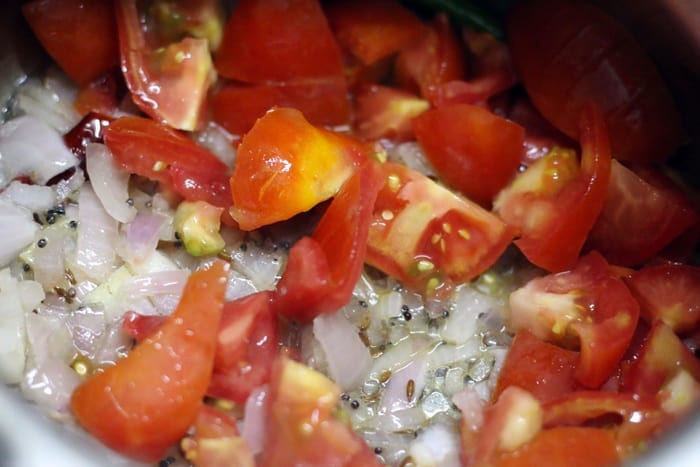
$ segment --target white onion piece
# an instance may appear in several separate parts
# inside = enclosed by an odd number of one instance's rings
[[[86,169],[93,189],[106,211],[115,219],[123,223],[129,223],[136,215],[137,211],[135,207],[128,204],[129,195],[128,190],[130,174],[117,166],[108,147],[99,143],[88,143],[86,147]]]
[[[162,233],[168,221],[167,216],[156,212],[143,211],[137,213],[133,219],[126,227],[126,240],[125,251],[123,255],[124,259],[130,263],[135,264],[142,262],[150,256],[155,251]]]
[[[234,269],[229,272],[229,278],[226,291],[226,300],[231,301],[249,295],[258,291],[253,281],[249,279]]]
[[[394,412],[407,409],[414,406],[418,397],[422,393],[426,380],[427,362],[425,357],[421,356],[407,363],[408,364],[392,373],[387,383],[378,409],[379,413]],[[410,385],[414,386],[409,395],[408,385]]]
[[[72,175],[67,180],[61,180],[55,185],[57,200],[57,202],[64,202],[69,197],[85,183],[85,175],[83,171],[80,167],[76,167]]]
[[[232,168],[236,157],[236,151],[233,146],[234,137],[222,127],[214,122],[210,122],[203,130],[195,134],[195,140],[202,146],[208,149],[227,166]]]
[[[0,268],[6,265],[10,262],[25,248],[34,240],[35,233],[38,229],[37,225],[33,220],[31,212],[25,208],[20,207],[5,199],[0,198],[0,223],[3,227],[3,237],[0,243]]]
[[[44,229],[40,234],[45,242],[45,246],[41,248],[35,248],[34,251],[33,267],[35,280],[41,283],[46,291],[50,291],[55,287],[61,285],[65,282],[64,241],[64,237],[58,229]]]
[[[231,256],[234,264],[234,268],[251,280],[258,290],[273,290],[281,267],[283,254],[281,249],[274,250],[257,246],[254,242],[248,242],[245,249],[236,249],[231,252]]]
[[[242,437],[246,442],[254,455],[262,452],[265,439],[265,422],[266,418],[265,409],[265,402],[268,392],[268,386],[264,385],[253,389],[245,403],[244,416],[240,432]]]
[[[22,206],[34,212],[46,211],[57,204],[57,200],[56,193],[52,187],[39,185],[27,184],[17,181],[12,181],[0,195],[0,197],[6,198],[18,206]]]
[[[86,306],[82,306],[71,313],[67,320],[68,328],[72,336],[75,348],[82,354],[92,358],[96,355],[100,347],[101,339],[105,332],[105,318],[103,310],[97,307]]]
[[[450,310],[450,314],[444,321],[439,331],[440,335],[445,341],[456,344],[463,343],[472,338],[477,332],[477,317],[482,313],[492,313],[498,305],[495,299],[479,292],[471,287],[467,286],[460,289],[456,295],[455,300],[455,305]]]
[[[330,377],[344,390],[349,390],[357,386],[363,381],[372,365],[372,359],[369,351],[360,338],[357,329],[347,320],[342,312],[321,314],[313,320],[313,334],[320,343],[326,357]]]
[[[81,116],[73,106],[74,101],[69,92],[65,89],[57,89],[54,82],[54,89],[50,89],[37,79],[30,79],[21,87],[17,96],[17,103],[19,108],[27,114],[40,120],[62,134],[66,133],[80,121]]]
[[[395,432],[414,431],[420,428],[426,422],[426,416],[421,407],[417,406],[391,412],[387,412],[378,415],[372,419],[373,428],[384,431],[391,432]]]
[[[125,280],[121,285],[118,291],[118,295],[130,299],[160,295],[172,295],[176,296],[175,300],[177,301],[183,290],[189,274],[188,270],[171,270],[167,271],[154,272],[146,275],[134,276]]]
[[[65,323],[66,316],[58,314],[52,316],[30,313],[25,316],[27,331],[27,340],[30,344],[25,376],[21,383],[21,390],[25,397],[48,409],[60,412],[66,411],[73,391],[80,382],[80,378],[72,369],[68,363],[74,352],[72,338]]]
[[[442,424],[434,424],[421,431],[419,435],[409,448],[409,453],[414,464],[418,467],[460,467],[459,452],[459,438],[455,430]]]
[[[24,317],[25,312],[37,305],[44,297],[40,285],[38,289],[29,285],[39,285],[33,281],[24,281],[20,283],[12,276],[7,268],[0,271],[0,382],[6,384],[16,384],[21,381],[25,366],[26,341],[25,337],[26,331]],[[32,292],[34,296],[33,300],[27,292]]]
[[[87,277],[98,282],[104,282],[116,266],[117,222],[105,211],[89,184],[85,184],[81,189],[79,197],[79,222],[77,236],[76,264]]]
[[[2,172],[0,176],[0,189],[19,176],[28,176],[33,182],[43,185],[55,176],[69,169],[78,165],[79,161],[67,147],[59,133],[55,130],[35,117],[25,115],[9,121],[0,126],[0,160]]]
[[[375,379],[380,379],[380,375],[386,371],[393,372],[398,370],[420,356],[426,355],[430,348],[435,343],[427,336],[413,334],[396,344],[390,347],[378,357],[374,361],[369,375]]]
[[[74,81],[69,77],[59,68],[55,66],[51,66],[47,71],[43,81],[44,88],[49,91],[54,93],[59,102],[69,104],[74,103],[78,94],[78,89]]]
[[[429,355],[429,368],[436,369],[445,366],[449,366],[457,362],[464,361],[480,354],[481,339],[474,335],[470,340],[458,345],[444,343],[436,347]]]

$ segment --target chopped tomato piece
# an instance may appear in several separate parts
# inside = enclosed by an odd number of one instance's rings
[[[601,255],[594,252],[582,258],[571,271],[533,279],[525,286],[512,293],[510,297],[511,311],[507,322],[513,331],[527,329],[541,339],[566,347],[580,348],[580,357],[575,372],[576,381],[589,388],[598,388],[611,376],[632,340],[639,317],[639,306],[622,280],[611,273],[605,260]]]
[[[127,311],[124,316],[122,324],[122,329],[128,334],[136,340],[136,342],[140,342],[152,335],[167,321],[167,316],[155,315],[142,315],[132,311]]]
[[[450,23],[449,19],[445,14],[439,13],[432,22],[429,28],[421,39],[400,51],[395,62],[395,75],[400,87],[428,99],[435,87],[443,83],[466,78],[466,62],[464,45],[461,39]]]
[[[228,266],[222,262],[216,262],[208,269],[194,272],[187,283],[180,302],[175,311],[158,330],[135,347],[125,358],[95,374],[75,389],[71,398],[71,410],[80,424],[107,446],[125,455],[141,461],[153,462],[159,459],[169,447],[176,444],[194,421],[200,408],[213,368],[216,336],[224,298]]]
[[[224,398],[243,404],[254,388],[269,382],[273,362],[278,350],[278,326],[277,317],[271,307],[271,292],[263,291],[225,303],[220,328],[216,341],[217,345],[213,375],[207,394],[211,396]]]
[[[578,353],[543,341],[526,329],[517,333],[509,349],[504,363],[498,377],[497,385],[492,397],[494,401],[507,387],[516,386],[526,390],[543,403],[559,397],[574,390],[577,386],[574,374],[579,357]]]
[[[572,138],[577,138],[582,129],[578,125],[582,111],[591,99],[598,107],[609,130],[613,156],[619,159],[646,163],[663,161],[677,149],[684,139],[680,116],[672,97],[651,59],[634,38],[623,26],[591,3],[567,0],[534,0],[520,3],[509,12],[508,33],[514,64],[534,104],[550,122]]]
[[[488,99],[514,86],[517,82],[517,78],[512,66],[508,49],[506,45],[487,32],[479,32],[469,29],[464,29],[464,37],[470,53],[470,68],[468,77],[439,84],[435,86],[430,90],[428,98],[433,106],[438,107],[457,103],[487,106]]]
[[[267,112],[243,138],[238,150],[234,171],[230,179],[230,185],[233,198],[232,214],[242,229],[249,230],[291,218],[334,196],[364,158],[366,150],[362,144],[336,133],[312,126],[298,110],[286,108],[277,108]]]
[[[119,101],[125,92],[125,87],[120,77],[115,73],[104,74],[88,83],[80,88],[74,102],[74,106],[79,113],[84,116],[91,112],[100,113],[106,115],[115,115],[119,106]]]
[[[198,413],[193,428],[195,433],[184,438],[180,443],[186,459],[198,466],[215,467],[224,467],[234,465],[238,467],[254,467],[255,465],[253,453],[243,438],[239,435],[235,418],[227,413],[208,405],[202,405]]]
[[[367,262],[419,292],[431,295],[444,287],[469,280],[491,267],[509,244],[513,236],[512,231],[495,216],[477,205],[453,193],[422,174],[399,164],[385,163],[380,166],[385,182],[379,193],[368,237]]]
[[[140,11],[136,0],[116,0],[116,6],[121,64],[125,79],[134,101],[141,110],[155,119],[176,129],[195,130],[200,123],[201,111],[210,85],[213,79],[213,67],[207,39],[186,37],[178,42],[168,42],[159,37],[157,27],[152,31],[145,29],[149,21],[141,22],[141,15],[153,12]]]
[[[284,357],[277,357],[270,386],[265,443],[260,462],[261,467],[289,465],[325,465],[344,466],[361,465],[369,467],[380,466],[379,462],[359,435],[353,429],[335,416],[335,408],[341,392],[339,387],[323,375],[300,363]]]
[[[495,467],[536,467],[545,465],[553,467],[576,467],[609,466],[616,465],[620,460],[615,439],[611,431],[599,428],[583,427],[569,427],[563,426],[540,431],[534,439],[517,450],[507,453],[502,453],[493,460],[491,465]]]
[[[358,86],[355,92],[354,123],[355,134],[365,140],[376,140],[382,138],[386,138],[396,141],[405,141],[413,139],[414,133],[411,122],[413,118],[428,110],[430,105],[427,101],[407,92],[395,88],[373,84]]]
[[[623,374],[621,385],[621,390],[639,394],[645,394],[654,395],[682,369],[688,372],[695,380],[700,382],[700,362],[690,351],[677,336],[672,329],[661,321],[657,321],[652,327],[644,341],[640,353]]]
[[[673,264],[651,265],[633,273],[627,282],[630,289],[640,303],[642,316],[648,322],[652,324],[657,321],[662,321],[677,333],[686,333],[696,330],[700,321],[700,268],[691,265]]]
[[[532,165],[499,194],[494,203],[495,210],[504,221],[520,230],[520,238],[515,241],[516,245],[532,263],[550,271],[562,271],[570,268],[575,264],[586,238],[602,209],[610,175],[611,156],[605,127],[600,116],[592,106],[582,113],[581,128],[581,141],[582,151],[580,169],[572,151],[554,150]]]
[[[225,209],[222,219],[229,224],[234,223],[227,211],[231,204],[231,196],[229,184],[229,168],[210,152],[183,134],[152,120],[139,117],[123,117],[112,122],[104,133],[104,141],[111,151],[115,160],[123,169],[159,182],[172,189],[188,201],[205,201],[212,205]]]
[[[71,78],[80,85],[84,85],[116,67],[119,61],[116,22],[112,0],[34,0],[23,4],[22,9],[23,13],[34,33],[48,53],[65,72]]]
[[[467,104],[457,104],[430,110],[416,117],[413,121],[413,127],[418,141],[424,149],[427,157],[445,182],[460,191],[471,200],[489,208],[495,195],[510,182],[517,172],[523,152],[524,129],[515,123],[500,117],[485,109]]]
[[[409,45],[416,40],[424,33],[425,27],[418,17],[404,7],[396,0],[375,0],[358,2],[354,0],[337,0],[324,6],[325,12],[335,36],[342,47],[358,58],[365,64],[371,64],[396,52]]]
[[[698,213],[686,195],[667,177],[659,171],[632,167],[628,168],[613,160],[610,181],[601,213],[590,233],[586,247],[600,251],[610,262],[626,266],[636,266],[650,260],[675,238],[699,221]]]
[[[231,84],[225,85],[213,94],[211,102],[213,119],[234,135],[243,135],[252,128],[258,118],[262,117],[268,110],[276,106],[294,108],[302,112],[305,118],[315,125],[336,125],[347,124],[350,119],[350,105],[347,95],[347,85],[342,77],[336,76],[317,80],[293,82],[278,84],[263,84],[249,85]]]
[[[280,82],[333,76],[343,77],[343,68],[340,50],[317,0],[285,0],[272,2],[267,0],[242,0],[237,3],[225,28],[222,44],[216,55],[215,62],[217,71],[224,77],[250,83]]]
[[[63,138],[66,145],[76,157],[84,161],[86,156],[86,148],[88,144],[93,142],[100,143],[104,143],[104,132],[113,120],[111,117],[98,113],[90,112],[83,117],[80,122],[71,129]]]
[[[293,319],[303,322],[310,322],[321,313],[334,312],[349,302],[363,268],[369,227],[376,198],[383,180],[372,162],[368,163],[346,182],[328,207],[311,237],[304,237],[292,246],[286,268],[276,288],[273,304],[279,312]]]
[[[623,456],[637,451],[659,433],[667,424],[670,419],[662,410],[659,402],[656,397],[642,394],[618,393],[603,391],[576,391],[563,396],[544,405],[544,428],[551,428],[565,425],[580,425],[612,429],[615,437],[618,451]]]

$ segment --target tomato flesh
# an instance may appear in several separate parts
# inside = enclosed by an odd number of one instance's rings
[[[632,340],[639,316],[639,306],[622,280],[611,273],[604,258],[595,252],[581,259],[571,271],[534,279],[524,287],[512,293],[510,297],[511,311],[507,322],[513,330],[527,329],[540,338],[567,347],[580,348],[580,357],[575,372],[576,382],[590,388],[598,388],[611,376]]]
[[[485,109],[467,104],[457,104],[426,111],[412,120],[417,140],[425,151],[427,157],[445,182],[458,190],[471,200],[485,207],[489,207],[495,195],[510,182],[515,175],[522,159],[524,136],[524,129],[518,125],[500,117]]]
[[[508,20],[508,33],[514,64],[534,104],[549,121],[572,138],[577,138],[580,133],[578,121],[585,106],[591,100],[600,108],[609,131],[613,156],[619,159],[646,163],[663,161],[677,149],[684,139],[680,116],[671,96],[654,64],[634,38],[623,26],[592,4],[578,1],[541,0],[522,1],[511,10]]]
[[[259,120],[253,128],[242,138],[230,184],[233,202],[232,214],[242,230],[252,230],[262,226],[288,219],[311,208],[335,195],[344,183],[354,172],[356,167],[364,157],[365,147],[349,138],[311,125],[297,109],[275,108]]]
[[[126,357],[83,382],[72,394],[70,407],[78,422],[99,440],[111,448],[134,459],[151,462],[157,461],[169,447],[177,443],[194,421],[202,402],[213,368],[215,345],[226,285],[227,264],[218,261],[208,269],[194,272],[188,281],[179,304],[174,312],[158,330],[135,347]]]
[[[84,85],[116,67],[119,61],[117,38],[117,28],[112,0],[35,0],[25,3],[22,7],[23,13],[34,33],[48,53],[65,72],[69,76],[80,85]]]
[[[602,209],[610,175],[611,158],[608,138],[604,123],[594,107],[589,107],[583,113],[581,124],[581,137],[582,155],[579,169],[570,157],[560,152],[550,152],[551,157],[544,157],[516,177],[513,182],[502,191],[494,202],[494,209],[504,221],[520,230],[520,237],[514,242],[527,258],[534,264],[550,271],[561,271],[571,268],[577,260],[588,234]]]
[[[442,287],[463,282],[475,277],[493,265],[512,239],[513,232],[495,216],[474,203],[453,193],[422,174],[401,165],[388,162],[380,166],[385,182],[378,196],[369,233],[366,261],[381,270],[421,293],[433,294]]]

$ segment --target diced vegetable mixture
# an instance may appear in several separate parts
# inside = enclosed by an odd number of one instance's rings
[[[18,85],[0,129],[0,380],[44,408],[49,416],[79,426],[123,457],[150,464],[212,466],[608,466],[644,454],[659,436],[692,411],[700,395],[700,270],[697,265],[700,218],[697,193],[670,167],[688,140],[674,100],[650,57],[620,23],[589,3],[573,0],[522,0],[505,9],[449,0],[240,0],[231,4],[213,0],[30,0],[22,5],[23,16],[51,62]]]

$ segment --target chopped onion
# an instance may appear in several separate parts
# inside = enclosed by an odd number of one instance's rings
[[[116,267],[116,259],[117,223],[104,209],[89,184],[85,184],[80,191],[79,200],[79,219],[77,239],[76,265],[89,279],[102,283]]]
[[[239,248],[231,251],[231,256],[237,270],[251,280],[258,290],[273,290],[280,270],[284,253],[280,249],[260,247],[254,242],[248,242],[245,249]]]
[[[91,358],[97,354],[100,347],[101,339],[105,332],[105,318],[104,311],[96,307],[86,306],[82,306],[70,314],[67,321],[68,328],[72,336],[75,348],[82,354]]]
[[[62,134],[66,133],[72,128],[79,123],[81,116],[73,106],[73,95],[64,87],[57,88],[55,80],[48,83],[53,89],[46,86],[38,79],[30,79],[20,88],[17,98],[17,104],[20,110],[31,116],[40,120]]]
[[[441,336],[445,341],[457,344],[465,342],[474,336],[477,332],[476,322],[479,315],[483,313],[492,313],[497,305],[494,299],[479,292],[470,286],[466,286],[461,288],[456,295],[454,305],[450,310],[450,314],[444,321],[439,331]]]
[[[41,231],[41,240],[45,245],[41,248],[35,248],[34,253],[33,264],[34,278],[43,285],[44,289],[48,291],[54,289],[54,287],[63,285],[65,281],[64,240],[63,230],[53,229],[45,229]]]
[[[30,313],[26,315],[27,339],[29,346],[27,365],[27,370],[21,385],[22,392],[26,398],[34,401],[40,405],[54,411],[63,412],[67,410],[71,394],[80,382],[80,379],[70,366],[69,362],[74,352],[72,338],[65,323],[65,317],[58,314],[54,316]]]
[[[34,240],[35,233],[38,229],[37,224],[33,221],[31,212],[25,208],[16,205],[8,200],[0,198],[0,225],[3,225],[3,238],[0,244],[0,267],[7,265],[25,248]]]
[[[325,354],[330,377],[344,390],[348,390],[358,386],[363,381],[372,365],[372,359],[368,349],[359,337],[358,331],[345,317],[341,311],[319,315],[313,322],[313,331],[314,335],[321,345]]]
[[[156,249],[162,233],[169,219],[165,215],[154,211],[142,211],[137,213],[131,222],[125,227],[126,233],[126,241],[125,250],[122,255],[127,262],[134,264],[140,263],[151,256]]]
[[[4,187],[17,177],[26,176],[36,183],[44,185],[55,176],[64,172],[69,169],[78,165],[79,161],[67,147],[60,134],[37,118],[29,116],[22,116],[4,123],[0,128],[0,189]]]
[[[256,388],[250,394],[245,403],[244,416],[241,429],[241,435],[248,445],[254,455],[262,452],[264,446],[265,434],[265,421],[266,417],[265,410],[265,403],[268,392],[268,386],[264,385]]]
[[[56,193],[52,187],[32,184],[26,184],[19,181],[12,181],[0,195],[2,197],[10,200],[16,205],[24,207],[34,212],[46,211],[57,204],[57,198]]]
[[[422,430],[416,439],[411,445],[409,451],[412,460],[417,467],[460,467],[459,452],[459,439],[458,435],[453,428],[440,424],[436,424],[428,427],[424,430]]]
[[[378,411],[379,413],[390,412],[394,412],[407,409],[414,406],[418,397],[422,392],[425,385],[427,366],[427,362],[425,356],[421,356],[410,361],[406,365],[392,373],[386,385]]]
[[[432,165],[428,160],[421,146],[416,142],[406,142],[387,148],[387,155],[390,160],[399,162],[408,167],[429,176],[436,177],[437,173]]]
[[[203,130],[195,134],[195,140],[202,146],[208,149],[218,158],[229,167],[233,167],[236,156],[236,151],[233,146],[234,137],[218,124],[214,122],[209,122]]]
[[[25,334],[26,334],[24,316],[25,312],[37,305],[43,298],[43,291],[30,285],[39,285],[32,281],[19,282],[11,276],[10,270],[7,268],[0,271],[0,382],[6,384],[16,384],[20,382],[24,373],[26,345]],[[26,293],[30,291],[35,294],[33,299]]]
[[[400,342],[387,348],[384,353],[374,359],[369,375],[375,379],[379,379],[379,376],[387,372],[394,372],[405,366],[411,361],[421,356],[426,355],[431,346],[434,345],[433,340],[427,336],[412,334]]]
[[[123,223],[128,223],[133,219],[137,212],[135,207],[128,204],[129,195],[128,189],[130,174],[118,168],[108,147],[99,143],[88,143],[86,147],[86,168],[92,187],[105,210],[115,219]]]

